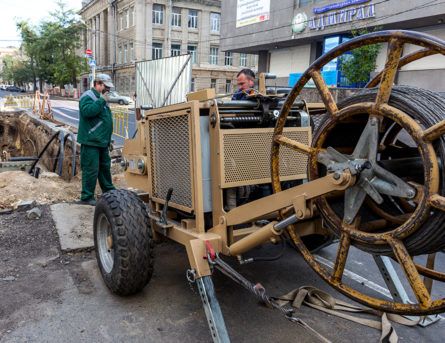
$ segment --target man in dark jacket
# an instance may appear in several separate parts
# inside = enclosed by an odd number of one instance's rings
[[[94,87],[84,93],[81,97],[79,103],[80,117],[77,140],[81,145],[80,159],[82,172],[82,182],[81,203],[95,206],[96,202],[94,197],[97,180],[98,180],[103,193],[115,189],[112,183],[111,170],[110,172],[111,162],[109,151],[113,129],[112,113],[106,102],[106,95],[112,87],[114,87],[110,77],[105,74],[97,74],[94,81]]]
[[[239,87],[237,91],[238,92],[233,93],[232,100],[246,100],[249,95],[251,95],[255,94],[254,86],[255,84],[255,73],[250,69],[245,68],[247,69],[243,69],[238,73],[237,78],[237,86]]]

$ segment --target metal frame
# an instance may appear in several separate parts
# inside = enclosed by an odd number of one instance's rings
[[[222,153],[222,130],[220,126],[220,115],[217,101],[206,99],[200,104],[197,100],[152,111],[144,121],[138,124],[140,128],[146,126],[146,122],[188,110],[192,120],[190,127],[193,138],[191,156],[194,169],[193,173],[194,211],[195,218],[178,222],[173,215],[168,215],[167,225],[160,219],[165,200],[156,198],[150,200],[150,214],[155,237],[163,235],[185,246],[191,267],[201,287],[200,292],[207,302],[213,296],[211,286],[204,284],[213,271],[207,259],[208,245],[217,253],[226,255],[239,256],[256,246],[275,239],[282,233],[276,226],[284,222],[292,240],[312,269],[337,290],[355,300],[380,310],[396,313],[421,315],[442,312],[445,307],[445,299],[433,301],[419,274],[439,280],[445,279],[445,274],[434,271],[431,266],[421,268],[414,263],[404,245],[402,240],[416,231],[428,215],[431,206],[445,211],[445,198],[438,194],[439,181],[438,176],[439,168],[432,142],[445,132],[445,120],[428,129],[424,130],[404,113],[388,104],[397,69],[404,63],[431,54],[422,53],[402,59],[403,44],[417,44],[445,55],[445,43],[422,34],[399,31],[386,31],[381,33],[374,33],[348,41],[320,58],[304,73],[287,98],[274,131],[271,165],[274,194],[235,208],[227,212],[223,208]],[[414,214],[395,230],[381,234],[364,232],[358,229],[358,220],[338,221],[335,213],[331,212],[324,196],[335,191],[345,190],[355,185],[364,167],[356,171],[357,156],[346,158],[334,172],[323,177],[317,174],[318,157],[323,150],[323,142],[332,126],[339,120],[362,113],[368,113],[371,118],[388,117],[410,132],[419,146],[424,164],[424,172],[427,186],[418,201],[419,205]],[[320,70],[325,64],[349,50],[365,45],[388,42],[388,55],[384,71],[377,77],[380,85],[376,100],[372,103],[361,103],[339,110],[333,97],[322,77]],[[390,246],[397,260],[402,267],[418,300],[416,304],[407,303],[406,296],[399,287],[393,275],[387,286],[397,292],[400,302],[395,297],[393,302],[368,296],[353,289],[341,282],[350,245],[356,242],[372,244],[386,244]],[[311,145],[289,139],[283,134],[287,117],[299,93],[311,78],[314,82],[321,96],[330,121],[323,136]],[[314,202],[327,218],[331,216],[335,222],[340,238],[338,251],[332,274],[319,264],[303,242],[299,224],[300,220],[313,218]],[[200,109],[208,111],[210,122],[211,162],[213,215],[213,227],[205,232],[202,202],[202,182],[200,154],[196,153],[200,144],[199,129]],[[279,167],[281,145],[309,156],[309,182],[282,192]],[[233,227],[242,224],[250,223],[266,216],[277,217],[279,213],[282,219],[290,215],[286,213],[294,213],[294,218],[280,222],[273,221],[261,228],[253,225],[234,236]],[[140,146],[132,145],[136,151],[126,150],[135,156],[146,156],[150,162],[150,151],[146,148],[149,132],[139,129],[136,139]],[[151,175],[138,175],[129,171],[131,185],[141,185],[151,194]],[[207,317],[215,321],[215,315],[219,316],[220,309],[206,307]],[[222,338],[226,335],[225,326],[221,331]],[[178,208],[173,202],[171,208]]]
[[[387,286],[393,300],[406,304],[412,303],[392,263],[390,258],[386,256],[372,255],[378,267],[384,281]],[[411,316],[407,317],[412,320],[417,321],[419,326],[426,327],[433,324],[438,322],[442,317],[437,314],[433,315],[429,315],[420,317],[415,317]]]

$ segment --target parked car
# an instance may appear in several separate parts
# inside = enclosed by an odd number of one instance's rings
[[[119,95],[116,91],[111,91],[109,94],[108,98],[110,103],[117,103],[121,105],[130,105],[134,103],[134,102],[131,98],[127,96],[123,96]]]
[[[6,91],[13,92],[22,92],[22,89],[16,86],[10,86],[6,88]]]

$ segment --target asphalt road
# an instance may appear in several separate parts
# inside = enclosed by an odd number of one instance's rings
[[[53,114],[55,119],[65,124],[78,128],[79,120],[79,103],[75,100],[55,98],[52,99],[50,98]],[[136,127],[136,123],[135,119],[134,112],[130,112],[129,123],[129,128],[128,133],[130,138],[134,134]],[[122,147],[125,139],[114,134],[112,138],[114,141],[114,147]],[[0,91],[0,98],[10,94],[15,95],[24,95],[24,93],[12,93],[8,92]]]
[[[119,297],[111,294],[102,281],[93,252],[62,253],[47,206],[42,206],[43,215],[40,220],[30,222],[23,211],[7,215],[0,215],[0,343],[25,342],[65,343],[90,342],[179,342],[183,343],[212,342],[196,286],[188,284],[184,273],[188,267],[187,255],[183,247],[170,241],[156,245],[155,270],[151,281],[141,293],[128,297]],[[321,342],[300,325],[287,321],[281,313],[263,306],[247,291],[216,271],[213,276],[216,292],[232,342],[254,343],[261,342],[281,342],[316,343]],[[234,259],[225,258],[236,270],[253,282],[260,282],[270,295],[277,296],[304,285],[311,285],[319,288],[342,300],[347,300],[324,283],[292,248],[287,247],[283,257],[275,262],[260,262],[239,266]],[[294,314],[332,342],[378,342],[380,333],[376,330],[303,306]],[[445,323],[441,321],[427,328],[394,325],[401,342],[414,343],[442,343]],[[360,252],[353,250],[348,268],[358,271],[367,280],[383,285],[374,271]],[[368,286],[352,279],[346,279],[353,287],[372,295],[380,295]],[[251,251],[255,256],[276,254],[277,247],[269,246]],[[331,258],[334,247],[323,250],[323,256]]]

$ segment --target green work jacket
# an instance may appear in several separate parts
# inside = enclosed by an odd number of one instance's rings
[[[79,143],[92,146],[103,147],[109,146],[113,130],[113,125],[112,114],[110,109],[106,102],[94,88],[85,92],[81,97],[79,103],[79,108],[80,116],[77,139]]]

